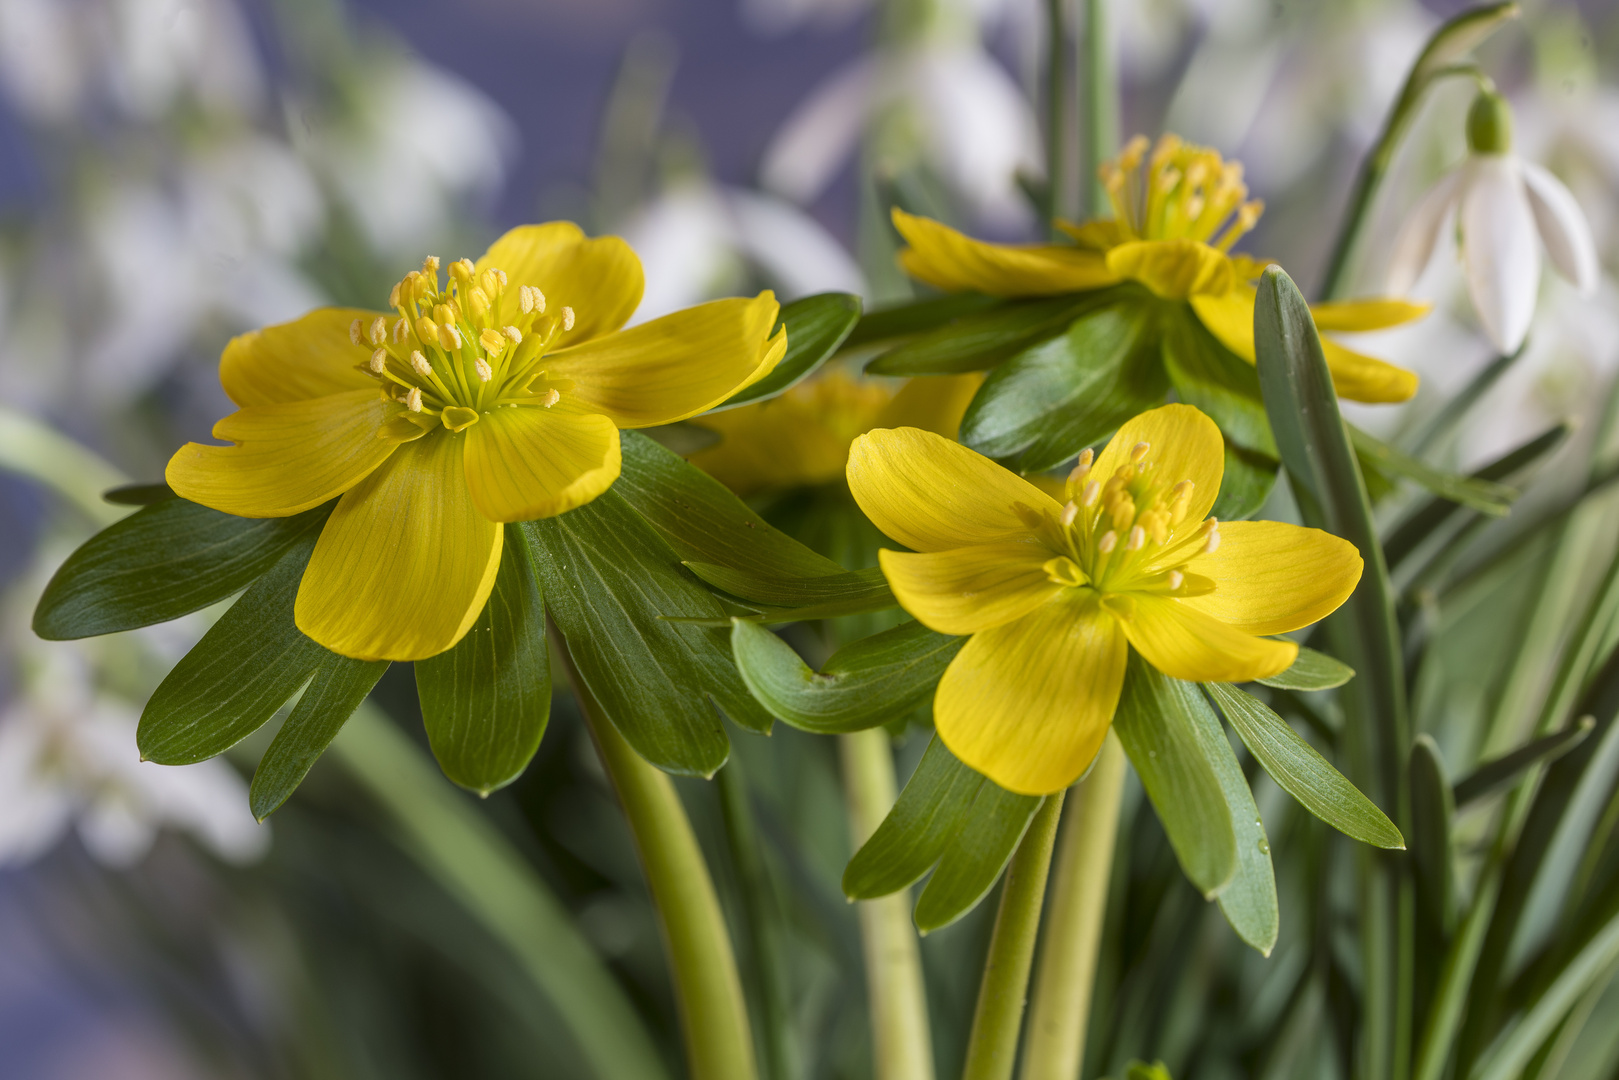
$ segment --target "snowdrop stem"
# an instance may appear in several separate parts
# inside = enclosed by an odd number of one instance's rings
[[[1065,0],[1045,0],[1048,47],[1046,79],[1045,145],[1047,172],[1042,211],[1049,229],[1055,234],[1054,220],[1071,213],[1068,196],[1068,143],[1067,134],[1068,32]]]
[[[1085,120],[1083,127],[1086,151],[1081,170],[1081,213],[1093,217],[1109,216],[1112,212],[1108,194],[1098,178],[1097,171],[1101,164],[1116,153],[1118,148],[1119,106],[1114,60],[1110,44],[1106,9],[1108,0],[1084,0],[1085,22],[1081,47],[1083,51],[1083,76],[1082,107]]]

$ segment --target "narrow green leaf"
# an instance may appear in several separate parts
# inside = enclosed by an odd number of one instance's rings
[[[1116,302],[1081,315],[1064,333],[1025,350],[993,371],[967,410],[961,425],[961,442],[1017,471],[1030,472],[1052,468],[1102,439],[1125,420],[1160,401],[1169,388],[1155,331],[1156,315],[1149,303],[1133,299]]]
[[[1224,445],[1224,472],[1216,502],[1210,514],[1222,522],[1246,519],[1258,511],[1269,497],[1278,477],[1279,463],[1275,458],[1236,446],[1227,440]]]
[[[962,825],[985,778],[960,762],[935,735],[889,813],[847,866],[842,879],[843,892],[850,900],[875,898],[895,893],[922,878],[937,862]]]
[[[169,765],[189,764],[217,755],[256,730],[302,687],[330,653],[296,629],[293,614],[294,601],[317,536],[311,530],[295,542],[172,669],[150,698],[138,723],[137,742],[143,759]]]
[[[871,361],[864,370],[870,375],[903,376],[951,374],[987,369],[1046,338],[1057,335],[1080,314],[1108,301],[1098,292],[1077,297],[1069,296],[1011,302],[988,310],[961,316],[938,328],[911,339]]]
[[[1010,793],[986,778],[966,814],[962,825],[945,848],[939,863],[917,899],[913,917],[918,930],[924,934],[947,926],[973,909],[1001,876],[1044,798]]]
[[[166,483],[153,483],[151,484],[128,484],[109,489],[102,494],[103,501],[114,505],[145,506],[179,497]]]
[[[1205,687],[1250,751],[1281,788],[1296,798],[1313,815],[1352,838],[1381,848],[1400,849],[1406,846],[1403,837],[1387,816],[1304,740],[1286,721],[1257,699],[1228,684],[1210,683]]]
[[[35,612],[33,626],[39,636],[52,640],[76,639],[161,623],[207,607],[245,588],[301,541],[314,538],[330,509],[327,505],[290,518],[252,519],[232,516],[177,498],[154,502],[97,534],[75,551],[50,580]]]
[[[776,397],[809,376],[837,351],[860,321],[861,299],[851,294],[831,292],[803,298],[781,308],[778,327],[786,326],[788,341],[787,351],[780,362],[765,378],[738,392],[721,405],[710,411],[721,411]]]
[[[1385,473],[1409,480],[1440,496],[1483,513],[1495,516],[1505,515],[1518,493],[1508,486],[1484,479],[1465,477],[1434,468],[1352,425],[1346,425],[1353,446],[1360,457]]]
[[[1257,680],[1261,684],[1281,689],[1300,691],[1317,691],[1335,688],[1348,682],[1355,674],[1352,668],[1333,657],[1305,647],[1300,647],[1296,660],[1287,670],[1275,676]]]
[[[839,648],[818,673],[811,671],[785,641],[757,625],[738,619],[733,621],[732,646],[739,672],[757,699],[777,718],[805,730],[821,733],[858,731],[903,718],[926,699],[966,639],[937,633],[913,621]]]
[[[1202,410],[1214,420],[1229,442],[1273,460],[1278,455],[1265,410],[1255,367],[1229,351],[1195,317],[1184,315],[1173,320],[1161,343],[1166,373],[1179,399]]]
[[[686,567],[707,583],[752,605],[790,609],[784,612],[769,612],[756,621],[797,621],[806,617],[816,618],[887,610],[898,606],[881,568],[877,567],[821,577],[791,579],[771,578],[709,563],[687,562]],[[816,614],[805,616],[795,612],[808,609]]]
[[[1411,791],[1411,827],[1410,848],[1418,906],[1430,930],[1437,931],[1440,941],[1447,940],[1454,927],[1455,880],[1453,838],[1454,798],[1439,749],[1431,736],[1423,732],[1414,741],[1409,766],[1409,780]]]
[[[292,794],[387,669],[388,661],[364,662],[328,652],[318,662],[315,673],[292,712],[266,750],[254,772],[249,794],[251,812],[261,822],[279,808]]]
[[[960,293],[905,303],[864,313],[844,345],[846,350],[935,330],[956,319],[1006,305],[1004,299],[972,293]]]
[[[1158,814],[1186,877],[1210,900],[1229,884],[1239,868],[1236,840],[1221,781],[1206,753],[1191,710],[1196,706],[1181,684],[1156,671],[1132,650],[1113,727]]]
[[[1454,784],[1455,805],[1461,808],[1516,780],[1523,771],[1537,764],[1549,763],[1575,747],[1586,738],[1596,725],[1594,717],[1587,715],[1560,730],[1533,740],[1502,756],[1483,763]]]
[[[1505,21],[1518,17],[1521,11],[1519,3],[1512,1],[1483,5],[1466,10],[1447,21],[1430,38],[1409,76],[1408,87],[1418,89],[1446,67],[1459,61],[1494,33]]]
[[[539,746],[549,718],[551,685],[543,600],[523,531],[507,524],[501,563],[491,597],[473,626],[453,649],[414,664],[418,695],[431,748],[447,778],[484,796],[520,776]]]

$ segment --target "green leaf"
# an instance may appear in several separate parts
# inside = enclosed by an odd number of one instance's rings
[[[1452,18],[1435,31],[1417,60],[1408,79],[1406,94],[1418,93],[1423,85],[1448,66],[1457,62],[1492,35],[1505,21],[1518,17],[1522,8],[1514,1],[1473,7]]]
[[[962,825],[981,786],[989,781],[957,760],[935,735],[889,813],[847,865],[841,882],[844,893],[850,900],[869,899],[892,894],[920,880],[938,861]]]
[[[1246,943],[1268,957],[1274,947],[1279,930],[1279,913],[1273,866],[1264,825],[1245,776],[1219,720],[1194,684],[1168,679],[1178,685],[1179,696],[1219,782],[1236,842],[1236,870],[1229,884],[1219,893],[1218,902],[1229,924]]]
[[[1219,493],[1210,514],[1222,521],[1242,520],[1257,512],[1269,497],[1277,479],[1279,463],[1272,457],[1238,447],[1227,441],[1224,445],[1224,471]]]
[[[1348,682],[1354,675],[1353,669],[1329,655],[1301,646],[1295,661],[1287,670],[1275,676],[1257,680],[1261,684],[1281,689],[1300,691],[1317,691],[1335,688]]]
[[[148,701],[138,725],[137,742],[142,758],[166,765],[190,764],[219,754],[260,727],[307,682],[329,652],[297,630],[293,615],[294,599],[317,537],[312,529],[302,536],[219,620],[165,678]]]
[[[986,778],[964,817],[962,826],[946,847],[936,869],[926,883],[914,909],[914,922],[923,935],[948,925],[972,910],[1001,876],[1044,798],[1010,793]]]
[[[1413,745],[1409,766],[1412,832],[1410,846],[1417,901],[1429,929],[1437,932],[1443,941],[1454,929],[1455,879],[1453,825],[1455,802],[1440,752],[1432,737],[1425,733],[1418,736]]]
[[[1346,425],[1354,448],[1361,458],[1385,473],[1412,481],[1433,493],[1486,514],[1500,516],[1506,514],[1518,493],[1513,488],[1488,480],[1460,476],[1434,468],[1377,439],[1373,436],[1351,425]]]
[[[390,665],[387,661],[367,662],[327,652],[318,662],[315,673],[292,712],[263,755],[253,776],[249,794],[251,812],[260,822],[267,818],[290,797]]]
[[[524,523],[548,611],[574,655],[582,678],[620,733],[643,758],[668,772],[708,777],[725,762],[730,744],[710,698],[736,722],[753,730],[768,731],[772,719],[751,696],[734,668],[727,630],[675,622],[664,615],[716,619],[726,617],[715,597],[685,571],[658,532],[620,497],[616,486],[593,501],[557,517]]]
[[[1034,343],[1058,334],[1080,314],[1108,301],[1112,290],[1106,295],[1095,293],[1010,302],[995,308],[958,317],[943,326],[912,339],[877,357],[865,369],[869,375],[904,376],[953,374],[990,368]]]
[[[788,341],[787,351],[775,369],[757,383],[745,388],[711,411],[722,411],[778,396],[811,374],[833,355],[849,336],[860,319],[861,298],[850,294],[833,292],[806,297],[782,307],[778,326],[786,326]]]
[[[1387,816],[1328,762],[1282,718],[1258,700],[1229,684],[1211,683],[1205,687],[1253,755],[1283,790],[1294,796],[1313,815],[1352,838],[1384,849],[1403,849],[1405,840]]]
[[[897,602],[879,566],[822,577],[794,579],[767,578],[711,563],[687,562],[686,567],[707,583],[752,605],[788,609],[783,611],[767,611],[752,621],[767,622],[798,621],[807,618],[821,618],[886,610],[896,607]]]
[[[327,505],[290,518],[254,519],[231,516],[176,497],[151,504],[93,536],[69,557],[47,586],[34,614],[33,627],[38,636],[52,640],[74,639],[132,629],[168,621],[212,605],[245,588],[303,540],[313,541],[331,508]]]
[[[500,568],[489,600],[473,626],[454,648],[414,664],[418,695],[431,748],[446,776],[457,784],[484,796],[519,777],[537,750],[549,719],[551,685],[543,600],[522,529],[507,524]]]
[[[937,633],[913,621],[855,642],[836,651],[818,673],[811,671],[785,641],[759,626],[737,619],[732,630],[732,647],[739,672],[756,698],[777,718],[810,732],[825,733],[863,730],[904,717],[927,698],[966,639]]]
[[[1156,671],[1132,650],[1113,726],[1154,807],[1186,876],[1207,900],[1215,897],[1229,884],[1239,869],[1236,839],[1221,780],[1205,750],[1192,709],[1197,707],[1195,686],[1174,681]]]
[[[1454,784],[1454,796],[1456,807],[1463,807],[1514,781],[1523,771],[1534,765],[1549,763],[1575,747],[1587,737],[1595,725],[1595,718],[1587,714],[1560,730],[1535,739],[1502,756],[1483,763]]]
[[[970,405],[961,424],[962,443],[1023,473],[1050,469],[1102,439],[1124,421],[1162,400],[1168,388],[1156,335],[1156,312],[1149,303],[1129,299],[1083,314],[1065,333],[1025,350],[992,372]]]
[[[1214,420],[1229,442],[1274,460],[1277,452],[1265,411],[1256,368],[1231,352],[1192,315],[1179,311],[1164,335],[1162,349],[1166,373],[1179,399],[1202,410]]]
[[[144,506],[179,497],[165,482],[151,484],[127,484],[104,491],[102,497],[105,502],[115,505]]]
[[[852,349],[878,342],[891,340],[933,330],[956,319],[1006,305],[1006,300],[974,293],[960,293],[906,303],[864,313],[844,344],[844,349]]]

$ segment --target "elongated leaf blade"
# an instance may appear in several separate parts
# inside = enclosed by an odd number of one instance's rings
[[[1404,849],[1404,838],[1387,816],[1311,746],[1289,724],[1263,703],[1229,684],[1211,683],[1205,687],[1256,759],[1284,790],[1295,797],[1309,812],[1350,837],[1384,849]]]
[[[1355,674],[1352,668],[1331,656],[1306,647],[1300,647],[1295,662],[1286,670],[1278,675],[1257,680],[1261,684],[1282,689],[1298,691],[1319,691],[1335,688],[1348,682]]]
[[[166,483],[132,483],[109,489],[102,494],[103,501],[114,505],[145,506],[179,497]]]
[[[928,696],[966,639],[936,633],[914,622],[857,641],[837,651],[818,674],[810,670],[785,641],[761,627],[739,619],[733,620],[732,647],[740,673],[754,695],[775,717],[804,730],[825,733],[864,730],[904,717]]]
[[[788,348],[782,359],[767,376],[736,394],[712,411],[722,411],[776,397],[812,374],[839,349],[859,321],[862,307],[860,298],[851,294],[834,292],[814,295],[797,300],[781,309],[778,326],[787,328]]]
[[[1588,736],[1595,726],[1595,718],[1586,716],[1560,730],[1530,741],[1502,756],[1480,764],[1473,771],[1456,781],[1453,789],[1456,807],[1465,806],[1512,782],[1525,770],[1534,765],[1548,763],[1573,749]]]
[[[750,604],[768,608],[786,608],[781,612],[766,612],[759,621],[793,621],[807,617],[828,617],[827,612],[837,615],[889,610],[898,604],[880,568],[876,567],[821,577],[792,579],[767,577],[710,563],[686,562],[686,567],[707,583]],[[797,611],[812,611],[813,615],[799,615]]]
[[[53,640],[82,638],[162,623],[207,607],[241,590],[266,572],[295,545],[317,533],[330,508],[325,506],[290,518],[254,519],[231,516],[179,498],[166,498],[150,504],[97,534],[75,551],[50,580],[35,612],[33,626],[39,636]]]
[[[920,894],[913,915],[918,930],[924,934],[948,926],[974,908],[1000,877],[1045,798],[1010,793],[986,778],[966,814],[964,823],[946,847],[935,870]]]
[[[491,596],[475,624],[453,649],[414,664],[418,695],[430,745],[448,779],[483,796],[517,779],[537,750],[549,719],[551,684],[542,595],[523,531],[507,524],[501,563]]]
[[[895,893],[922,878],[937,862],[962,825],[985,778],[958,761],[935,735],[906,785],[879,827],[849,862],[842,879],[843,892],[851,899],[869,899]]]
[[[1418,908],[1429,928],[1442,942],[1453,931],[1455,884],[1453,824],[1455,803],[1441,755],[1431,736],[1425,733],[1418,736],[1413,745],[1409,768],[1412,832],[1410,845]]]
[[[1237,843],[1221,780],[1205,751],[1192,710],[1195,706],[1181,684],[1159,673],[1132,651],[1113,727],[1153,804],[1187,879],[1208,899],[1214,898],[1231,882],[1238,869]]]
[[[988,310],[961,316],[938,328],[914,338],[885,353],[866,365],[868,375],[905,376],[951,374],[987,369],[1040,340],[1058,334],[1080,314],[1105,300],[1095,294],[1080,299],[1070,296],[1008,303]]]
[[[1162,340],[1163,362],[1171,384],[1180,400],[1199,408],[1215,421],[1228,441],[1273,460],[1278,454],[1266,415],[1256,369],[1224,347],[1196,318],[1185,314],[1170,325]]]
[[[1460,476],[1428,465],[1352,425],[1347,425],[1352,444],[1359,455],[1383,472],[1409,480],[1446,499],[1495,517],[1506,514],[1517,495],[1515,490],[1503,484],[1481,478]]]
[[[387,661],[364,662],[328,652],[319,662],[313,677],[294,709],[262,757],[252,779],[249,794],[251,812],[261,822],[286,802],[390,665]]]
[[[974,293],[959,293],[904,303],[863,313],[854,330],[844,344],[846,350],[920,334],[936,329],[962,317],[1006,305],[1009,301]]]

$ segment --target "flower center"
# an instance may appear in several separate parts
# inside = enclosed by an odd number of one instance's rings
[[[1109,195],[1124,240],[1151,240],[1190,239],[1209,244],[1224,253],[1256,224],[1264,208],[1261,200],[1248,200],[1241,162],[1226,162],[1216,150],[1186,143],[1176,135],[1164,134],[1147,157],[1148,140],[1140,134],[1130,141],[1117,158],[1102,164],[1098,173]]]
[[[1135,444],[1128,461],[1103,481],[1091,476],[1093,453],[1086,449],[1066,482],[1069,498],[1059,519],[1059,543],[1068,551],[1044,564],[1049,580],[1073,587],[1087,586],[1103,593],[1148,592],[1180,596],[1198,595],[1212,590],[1212,583],[1186,571],[1186,561],[1199,554],[1212,553],[1221,544],[1217,518],[1194,522],[1187,520],[1194,482],[1158,476],[1148,442]]]
[[[392,289],[389,302],[398,315],[394,321],[380,315],[369,323],[357,318],[349,328],[350,341],[370,354],[357,367],[381,383],[383,398],[406,407],[399,419],[423,432],[439,425],[459,433],[495,408],[553,407],[572,381],[547,379],[539,362],[561,334],[575,326],[575,313],[569,306],[548,315],[544,293],[530,285],[508,288],[508,276],[496,267],[477,272],[471,260],[463,259],[449,265],[447,283],[441,289],[438,257],[427,257],[420,271],[412,271]]]

